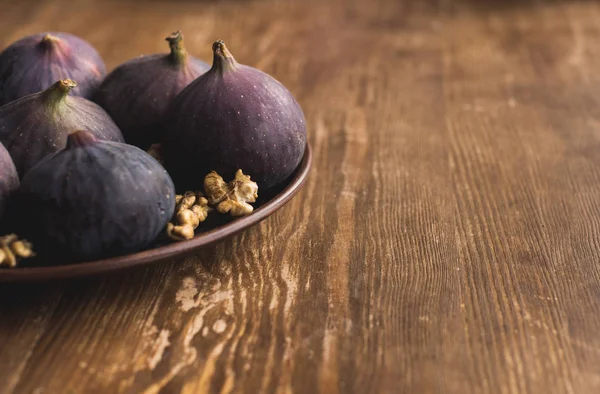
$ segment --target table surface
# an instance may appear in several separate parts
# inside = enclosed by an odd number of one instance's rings
[[[0,393],[37,393],[585,393],[600,392],[600,84],[600,4],[590,1],[400,1],[396,0],[200,1],[3,1],[1,47],[26,34],[58,29],[80,35],[97,47],[110,68],[139,54],[166,51],[164,37],[174,29],[183,29],[190,52],[209,61],[212,41],[222,37],[240,62],[260,68],[282,81],[296,95],[307,116],[309,139],[315,154],[310,181],[290,204],[258,226],[188,258],[100,278],[28,285],[3,285],[0,289]]]

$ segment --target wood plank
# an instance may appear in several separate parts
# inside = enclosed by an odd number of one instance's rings
[[[600,391],[600,308],[600,242],[600,74],[600,4],[583,1],[516,2],[352,0],[173,2],[168,1],[7,1],[0,27],[0,47],[26,34],[47,30],[65,30],[92,41],[111,68],[138,54],[165,51],[164,35],[182,28],[189,51],[210,62],[211,41],[222,37],[240,62],[261,68],[283,82],[297,96],[306,114],[315,160],[309,184],[287,207],[256,227],[189,258],[100,278],[31,285],[2,285],[0,292],[0,393],[434,393],[588,393]]]

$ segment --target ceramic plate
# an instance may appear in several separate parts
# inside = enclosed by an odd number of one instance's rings
[[[66,265],[53,265],[34,267],[23,267],[11,269],[0,268],[0,282],[36,281],[95,275],[182,257],[208,245],[215,243],[257,224],[284,206],[300,189],[306,181],[311,164],[311,148],[307,145],[303,159],[293,176],[282,186],[266,195],[261,195],[260,191],[255,211],[250,215],[240,218],[220,222],[210,221],[211,217],[221,220],[225,215],[210,215],[198,234],[191,240],[179,242],[168,242],[158,243],[149,249],[136,253],[102,260]]]

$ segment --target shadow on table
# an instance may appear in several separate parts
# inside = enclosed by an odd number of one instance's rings
[[[151,308],[164,295],[170,298],[165,301],[167,304],[175,302],[175,294],[180,285],[182,278],[195,275],[198,271],[211,272],[218,266],[217,261],[216,246],[206,247],[190,257],[182,258],[169,262],[157,263],[147,267],[140,267],[89,278],[76,278],[58,281],[23,283],[0,283],[0,349],[17,336],[24,327],[41,323],[50,330],[61,330],[60,326],[66,322],[70,324],[85,321],[82,325],[89,327],[90,321],[101,321],[106,315],[112,315],[114,319],[122,319],[123,314]]]

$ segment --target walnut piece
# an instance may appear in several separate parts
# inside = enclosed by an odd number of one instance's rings
[[[12,269],[17,266],[19,260],[35,256],[31,244],[25,240],[19,240],[16,234],[11,234],[0,237],[0,266],[5,265]]]
[[[258,186],[256,182],[251,181],[250,176],[245,175],[240,168],[236,173],[234,180],[228,183],[225,182],[222,177],[214,171],[210,172],[204,179],[204,189],[210,204],[215,205],[218,212],[223,213],[229,213],[233,216],[243,216],[252,213],[254,208],[248,203],[254,203],[258,197]]]
[[[182,195],[175,195],[176,207],[174,217],[171,222],[167,224],[167,234],[171,239],[180,241],[194,238],[194,230],[198,227],[200,223],[206,220],[208,213],[211,209],[208,205],[208,201],[201,192],[187,192]]]

